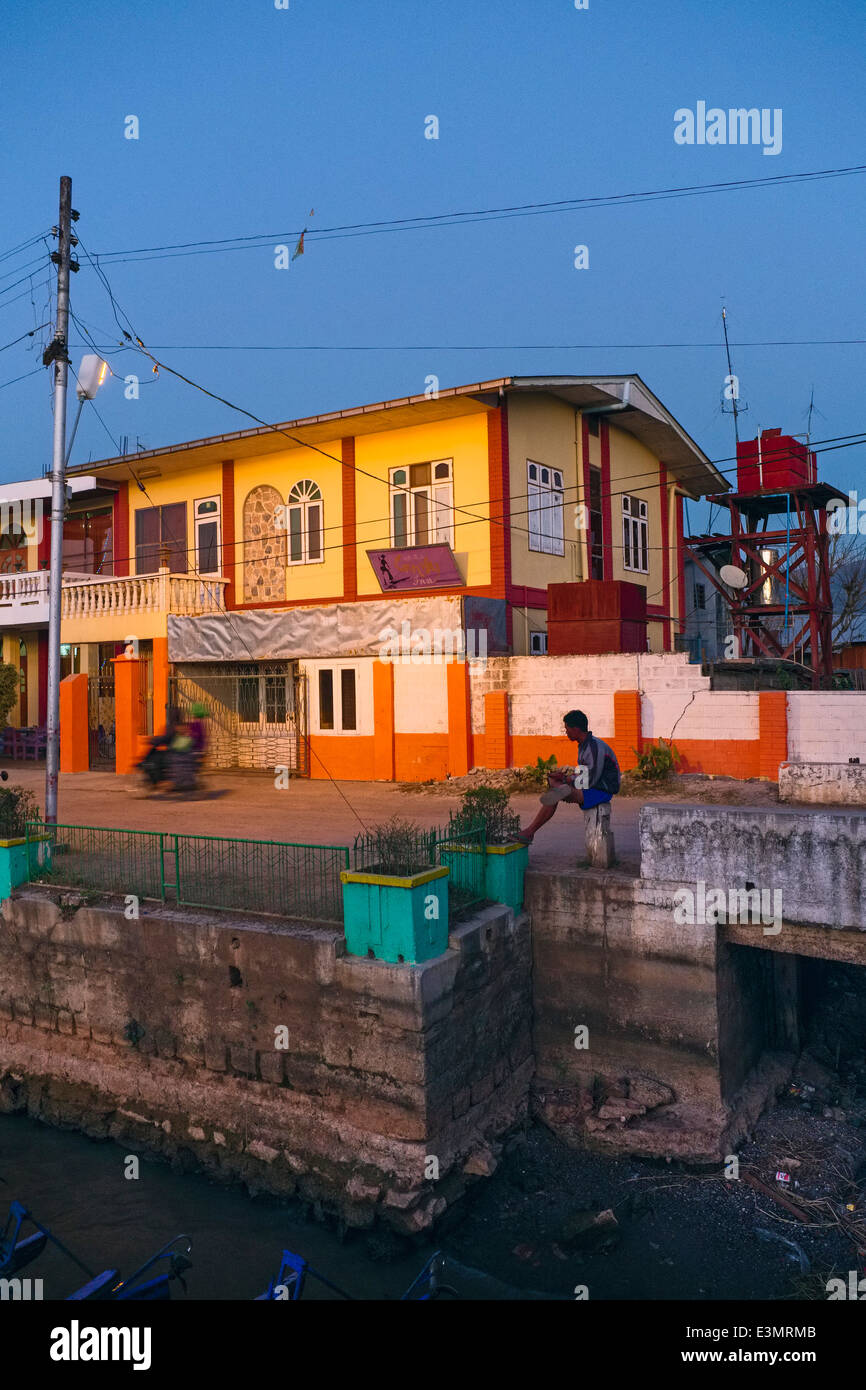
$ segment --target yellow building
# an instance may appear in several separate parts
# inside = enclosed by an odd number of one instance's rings
[[[63,672],[84,672],[110,686],[112,659],[131,643],[142,659],[142,733],[163,721],[171,678],[180,697],[200,697],[229,711],[217,736],[224,763],[266,767],[282,763],[317,776],[316,751],[328,747],[328,772],[357,777],[379,766],[416,776],[447,765],[447,729],[432,711],[427,732],[395,729],[391,760],[375,744],[385,679],[365,667],[362,635],[399,597],[405,614],[420,597],[467,599],[505,651],[523,654],[546,650],[547,585],[567,581],[625,578],[646,588],[649,649],[668,651],[683,623],[682,499],[726,488],[725,480],[638,376],[505,378],[145,451],[70,470],[71,498],[64,537]],[[5,659],[24,641],[29,682],[48,610],[22,608],[28,582],[43,594],[45,535],[24,547],[25,566],[0,584]],[[110,752],[109,713],[96,703],[90,712],[101,750]],[[329,649],[324,631],[336,613],[347,630]],[[27,695],[26,718],[40,718],[39,698]],[[429,688],[420,681],[413,701],[429,700]]]

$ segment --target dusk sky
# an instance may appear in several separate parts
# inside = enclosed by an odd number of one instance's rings
[[[157,380],[137,350],[122,350],[109,296],[83,253],[98,254],[117,301],[144,342],[176,369],[270,422],[421,392],[432,373],[443,387],[505,375],[637,372],[714,460],[733,453],[733,422],[720,410],[725,368],[720,309],[726,302],[748,437],[760,426],[802,432],[814,386],[813,438],[841,436],[866,428],[862,394],[866,181],[861,173],[820,181],[362,235],[318,235],[316,229],[843,168],[864,161],[866,8],[860,0],[652,3],[642,0],[509,0],[291,0],[286,10],[267,0],[121,3],[6,3],[2,92],[4,171],[1,255],[56,223],[59,176],[70,174],[82,241],[71,304],[119,375],[141,374],[140,400],[126,401],[121,380],[111,380],[95,402],[108,430],[87,406],[75,443],[72,465],[112,455],[122,435],[149,447],[247,427],[249,420],[164,373]],[[0,481],[39,475],[51,460],[50,380],[40,361],[49,328],[0,355]],[[46,245],[41,240],[0,262],[0,348],[53,316]],[[760,144],[676,144],[674,112],[708,107],[782,109],[781,152],[767,155]],[[859,487],[865,450],[859,446],[818,457],[820,477]],[[118,256],[116,252],[239,237],[259,238],[252,246],[207,254]],[[294,243],[306,225],[305,255],[276,270],[275,246]],[[848,345],[744,346],[757,341],[859,339]],[[589,268],[574,268],[576,245],[588,246]],[[124,137],[130,115],[138,118],[138,140]],[[430,116],[438,118],[438,139],[424,138]],[[73,364],[85,349],[73,331]]]

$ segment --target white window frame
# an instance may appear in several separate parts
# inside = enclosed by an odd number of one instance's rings
[[[560,556],[564,556],[564,485],[562,472],[534,460],[527,460],[528,532],[528,548],[532,551]]]
[[[530,640],[529,653],[533,655],[540,655],[547,654],[548,646],[548,633],[540,631],[531,631],[529,635]]]
[[[625,495],[622,499],[623,564],[626,571],[645,574],[649,574],[648,503],[640,497]]]
[[[288,566],[324,563],[325,555],[324,501],[321,489],[310,477],[298,481],[289,492],[285,510],[286,544],[286,562]],[[293,545],[292,518],[294,513],[301,519],[298,534],[301,542],[300,555],[293,558],[292,551]],[[318,533],[318,554],[311,554],[311,541],[316,529]],[[311,526],[311,516],[318,510],[318,528]]]
[[[400,466],[389,470],[390,495],[389,503],[391,544],[395,549],[440,543],[446,543],[454,549],[453,459],[438,459]],[[419,540],[417,534],[417,504],[415,498],[427,498],[428,536]],[[406,540],[402,545],[398,537],[397,514],[396,510],[398,499],[406,504],[405,529]],[[412,486],[411,481],[411,468],[430,467],[430,481]]]
[[[372,689],[372,662],[346,661],[325,660],[303,663],[308,689],[308,707],[311,733],[325,737],[357,738],[370,736],[373,732]],[[321,723],[319,675],[324,671],[332,672],[333,690],[334,729],[322,729]],[[356,727],[352,729],[343,729],[342,690],[342,673],[347,670],[353,671],[355,678],[355,717]]]
[[[195,556],[195,565],[197,573],[204,576],[219,575],[221,571],[222,528],[221,523],[221,498],[218,495],[204,498],[196,499],[193,504]],[[203,570],[201,563],[199,532],[201,526],[216,523],[217,531],[217,567],[212,570]],[[198,510],[201,505],[216,503],[216,510],[200,516]]]

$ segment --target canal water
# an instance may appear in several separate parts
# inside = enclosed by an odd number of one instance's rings
[[[305,1219],[297,1204],[263,1196],[252,1198],[243,1187],[217,1185],[201,1174],[186,1174],[139,1153],[139,1177],[124,1177],[128,1147],[47,1126],[22,1116],[0,1116],[0,1230],[10,1200],[18,1199],[93,1272],[115,1267],[126,1277],[171,1238],[183,1232],[192,1238],[192,1269],[186,1273],[187,1297],[198,1300],[252,1300],[277,1276],[282,1249],[293,1250],[354,1297],[373,1300],[399,1298],[437,1246],[432,1244],[406,1250],[401,1241],[396,1258],[372,1259],[366,1234],[352,1232],[344,1242],[334,1230]],[[43,1279],[44,1299],[63,1299],[88,1278],[57,1250],[49,1248],[25,1273]],[[449,1275],[464,1298],[519,1298],[527,1295],[457,1264]],[[303,1297],[316,1300],[335,1296],[311,1279]]]

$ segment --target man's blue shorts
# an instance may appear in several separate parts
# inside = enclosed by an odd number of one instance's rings
[[[588,788],[583,790],[583,809],[589,809],[612,800],[612,794],[593,788]]]

